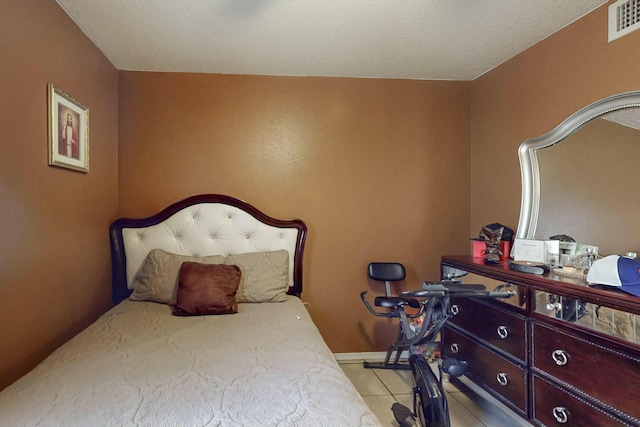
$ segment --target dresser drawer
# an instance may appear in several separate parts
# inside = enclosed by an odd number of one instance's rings
[[[586,335],[583,339],[579,334],[570,334],[545,324],[534,322],[532,327],[533,343],[532,366],[537,369],[591,396],[600,401],[625,413],[636,419],[640,419],[640,406],[638,402],[638,394],[633,390],[637,390],[640,383],[640,359],[633,356],[596,343],[593,338]]]
[[[524,368],[503,358],[474,342],[462,334],[450,327],[444,327],[443,338],[444,345],[442,351],[445,357],[451,357],[469,362],[470,368],[467,376],[484,387],[492,390],[503,398],[522,414],[527,414],[526,394],[527,384],[527,376]]]
[[[463,299],[452,298],[451,302],[452,310],[456,313],[449,321],[464,330],[497,348],[515,357],[523,362],[526,362],[526,341],[527,337],[526,330],[526,321],[524,317],[504,310],[498,307],[481,303],[467,298]]]
[[[578,427],[609,427],[630,425],[622,422],[607,412],[600,409],[570,394],[535,375],[533,377],[533,397],[534,401],[533,418],[544,426],[551,427],[567,427],[571,426]]]

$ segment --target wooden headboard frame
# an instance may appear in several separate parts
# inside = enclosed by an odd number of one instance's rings
[[[252,252],[264,252],[286,248],[290,252],[289,294],[300,296],[302,291],[302,263],[307,227],[301,219],[281,220],[270,217],[246,202],[229,196],[214,194],[204,194],[190,197],[169,206],[153,216],[138,219],[122,218],[115,221],[110,228],[112,263],[112,300],[115,305],[129,296],[132,291],[130,285],[146,255],[153,249],[160,249],[177,254],[194,256],[227,255]],[[135,247],[136,255],[127,260],[126,248]],[[221,244],[216,243],[216,238],[220,238]],[[196,240],[190,242],[182,239]]]

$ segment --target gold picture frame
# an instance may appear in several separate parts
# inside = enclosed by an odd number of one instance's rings
[[[89,109],[68,94],[52,84],[47,84],[48,98],[48,138],[49,154],[48,158],[50,166],[65,168],[87,173],[89,172]]]

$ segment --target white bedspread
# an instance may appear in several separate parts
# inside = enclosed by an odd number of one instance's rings
[[[171,315],[169,306],[154,303],[125,301],[112,309],[74,339],[60,348],[30,373],[0,393],[0,426],[314,426],[379,426],[378,421],[339,367],[299,299],[292,296],[284,303],[240,304],[238,314],[220,316],[176,317]]]

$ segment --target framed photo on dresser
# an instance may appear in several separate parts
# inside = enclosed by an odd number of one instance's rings
[[[89,109],[68,94],[52,84],[47,84],[48,98],[48,139],[49,165],[89,173]]]

